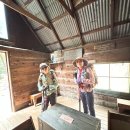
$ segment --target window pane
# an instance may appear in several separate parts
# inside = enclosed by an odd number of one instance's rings
[[[97,76],[109,76],[109,64],[94,64],[94,66]]]
[[[98,77],[98,83],[95,88],[98,89],[103,89],[108,90],[109,88],[109,78],[107,77]]]
[[[110,77],[130,77],[130,64],[128,63],[118,63],[114,64],[110,64]]]
[[[120,92],[124,92],[129,93],[129,84],[130,78],[110,78],[110,86],[111,90]]]
[[[5,15],[4,6],[2,2],[0,2],[0,38],[7,39],[8,39],[7,30],[6,22],[5,17]]]

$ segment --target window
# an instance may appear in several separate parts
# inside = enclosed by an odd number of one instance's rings
[[[96,89],[110,90],[118,92],[130,93],[130,63],[112,63],[110,64],[96,64],[94,65],[98,78],[98,86],[97,84]]]
[[[2,2],[0,2],[0,38],[7,39],[8,39],[7,28],[6,24],[5,13],[4,6]]]

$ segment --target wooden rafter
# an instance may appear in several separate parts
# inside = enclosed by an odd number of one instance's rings
[[[70,0],[70,4],[74,15],[74,17],[78,31],[78,35],[80,36],[81,44],[82,46],[84,43],[84,42],[81,31],[80,24],[78,18],[77,12],[76,11],[72,0]]]
[[[59,15],[52,20],[52,23],[57,21],[68,15],[68,14],[69,13],[65,12],[63,13],[60,15]]]
[[[63,0],[58,0],[56,1],[60,1],[59,2],[64,8],[68,13],[69,14],[73,17],[74,17],[74,13],[66,4]]]
[[[64,13],[58,16],[52,20],[50,21],[53,23],[68,15],[67,11],[66,13],[65,11]],[[34,30],[39,31],[41,29],[43,29],[43,26],[40,26],[38,27]]]
[[[75,11],[79,11],[77,10],[83,7],[88,5],[89,4],[90,4],[96,0],[90,0],[92,1],[89,0],[88,1],[84,1],[86,2],[80,4],[75,7]],[[63,13],[64,14],[59,15],[52,20],[50,21],[53,23],[61,19],[69,14],[67,11]],[[40,28],[42,27],[38,28],[35,30],[39,30],[43,28]],[[59,0],[57,0],[57,1],[58,1]]]
[[[90,4],[96,1],[97,0],[87,0],[81,3],[75,7],[76,9],[77,10],[78,10],[88,5],[89,4]]]
[[[31,3],[33,0],[28,0],[24,2],[24,4],[25,6]]]
[[[45,16],[53,32],[57,39],[57,40],[59,43],[62,49],[64,49],[64,46],[63,46],[61,41],[52,23],[51,22],[51,21],[45,9],[44,10],[44,6],[41,0],[37,0],[39,5]]]
[[[114,34],[114,22],[115,14],[114,10],[115,4],[115,0],[111,0],[111,37],[113,40]]]
[[[27,17],[35,21],[48,28],[51,29],[49,25],[45,22],[36,17],[30,13],[25,10],[21,7],[17,5],[11,0],[0,0],[2,2],[7,6],[12,9],[26,17]]]
[[[82,35],[86,35],[94,33],[105,30],[111,28],[111,25],[107,25],[99,28],[95,28],[97,29],[92,30],[82,33]],[[120,21],[115,23],[114,24],[115,27],[121,25],[130,23],[130,19],[128,19],[124,21]],[[77,38],[80,36],[78,35],[74,35],[76,36],[68,37],[66,38],[61,40],[62,42],[68,40],[72,39]],[[47,46],[57,43],[55,42],[53,43],[51,43],[47,44]]]

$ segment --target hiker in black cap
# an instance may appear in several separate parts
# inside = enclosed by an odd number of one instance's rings
[[[54,70],[51,70],[49,66],[45,63],[41,63],[39,67],[40,67],[40,74],[38,80],[38,89],[40,92],[41,90],[43,94],[42,95],[42,111],[46,110],[48,107],[50,101],[51,106],[52,105],[56,104],[56,93],[58,85],[55,73],[54,74]]]

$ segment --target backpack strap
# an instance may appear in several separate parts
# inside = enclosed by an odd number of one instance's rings
[[[55,78],[54,74],[54,70],[51,69],[50,71],[52,78],[53,81]]]

